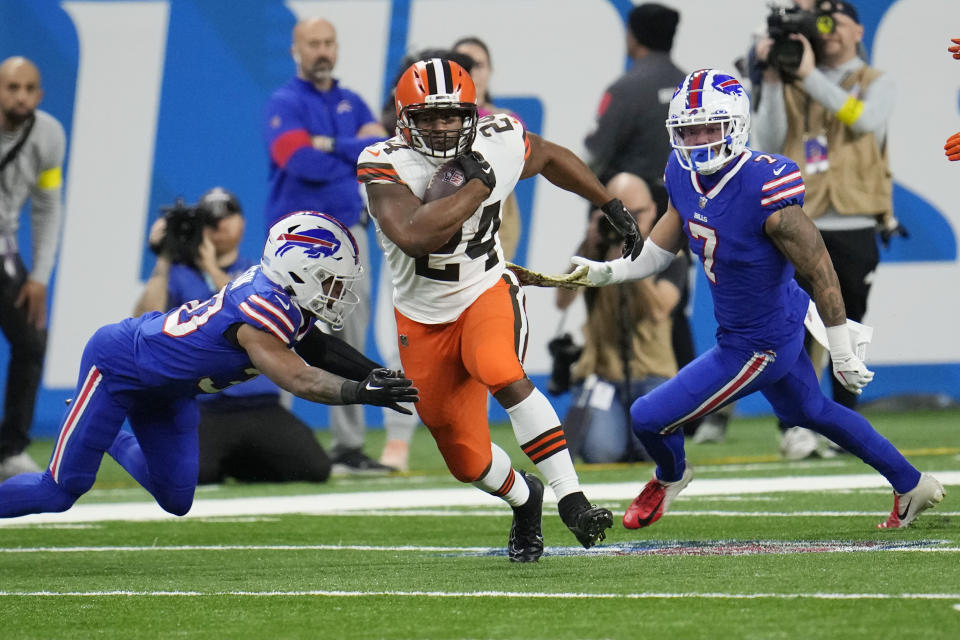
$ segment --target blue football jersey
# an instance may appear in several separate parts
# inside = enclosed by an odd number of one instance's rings
[[[186,392],[215,393],[234,384],[250,379],[258,374],[245,351],[233,341],[235,325],[244,323],[275,336],[291,347],[305,335],[312,325],[312,319],[304,316],[288,294],[262,274],[259,265],[249,269],[207,300],[188,302],[164,314],[155,312],[127,320],[126,331],[134,331],[134,362],[140,387],[166,387]]]
[[[175,263],[170,266],[168,288],[168,306],[178,306],[192,300],[205,300],[216,293],[216,288],[211,278],[195,266]],[[277,396],[280,389],[265,376],[257,376],[249,381],[228,387],[215,396],[204,396],[200,400],[221,401],[226,397]],[[240,255],[234,263],[223,269],[231,279],[237,278],[250,268],[259,264],[259,258],[255,261]]]
[[[716,174],[705,176],[682,168],[672,153],[667,165],[664,180],[671,202],[681,216],[690,247],[698,255],[710,286],[718,329],[717,342],[753,349],[772,349],[795,337],[803,322],[810,297],[794,281],[794,268],[764,232],[764,223],[772,213],[789,205],[803,205],[804,184],[798,166],[787,157],[745,149],[741,156]]]

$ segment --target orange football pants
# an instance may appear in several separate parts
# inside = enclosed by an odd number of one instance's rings
[[[522,291],[505,276],[470,305],[456,321],[444,324],[421,324],[396,311],[400,357],[405,374],[420,391],[420,400],[415,406],[422,421],[430,430],[451,473],[461,482],[473,482],[481,478],[491,463],[491,444],[487,414],[487,392],[494,393],[525,376],[522,363],[527,343],[527,323]]]

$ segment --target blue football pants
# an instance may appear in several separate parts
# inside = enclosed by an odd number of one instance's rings
[[[823,435],[871,466],[886,478],[897,492],[903,493],[914,488],[919,480],[920,474],[889,441],[876,431],[864,417],[826,397],[822,392],[811,362],[803,347],[803,333],[799,332],[798,338],[779,349],[759,352],[734,347],[717,345],[688,364],[673,378],[635,401],[631,407],[632,427],[647,451],[657,464],[656,476],[665,482],[681,479],[685,466],[683,423],[706,415],[737,399],[759,390],[769,402],[777,418],[787,424],[805,427]]]
[[[94,363],[96,349],[91,347],[96,337],[84,351],[76,393],[64,419],[47,468],[44,472],[17,475],[0,484],[0,517],[14,517],[32,513],[65,511],[93,485],[103,455],[106,451],[152,495],[163,509],[176,515],[186,514],[191,507],[198,476],[198,437],[199,411],[194,397],[159,396],[152,390],[124,390],[112,393],[110,375],[105,376]],[[132,434],[121,430],[125,419],[129,419]]]

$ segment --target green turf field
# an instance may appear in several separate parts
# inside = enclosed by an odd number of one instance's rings
[[[510,510],[449,478],[427,432],[418,431],[411,466],[416,472],[384,478],[335,479],[324,485],[229,485],[200,488],[193,512],[186,517],[138,520],[151,498],[108,459],[94,490],[69,511],[37,524],[9,521],[0,526],[0,639],[30,638],[525,638],[958,638],[960,632],[960,481],[954,480],[943,503],[906,530],[880,531],[875,528],[893,506],[889,489],[872,483],[873,471],[851,456],[788,463],[780,460],[772,418],[732,421],[725,444],[687,446],[696,477],[665,517],[647,530],[627,531],[618,518],[651,473],[650,465],[580,465],[581,478],[598,502],[614,509],[616,523],[605,542],[585,553],[561,524],[553,501],[545,505],[544,534],[547,552],[537,565],[513,565],[504,556]],[[957,474],[960,469],[960,411],[868,416],[921,470]],[[497,426],[493,435],[520,467],[530,468],[507,427]],[[49,453],[51,442],[38,442],[30,451],[39,461]],[[373,431],[369,451],[378,452],[383,431]],[[95,508],[122,520],[86,517]],[[810,489],[823,483],[847,488]]]

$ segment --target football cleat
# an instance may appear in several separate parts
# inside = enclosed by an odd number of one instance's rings
[[[590,548],[599,542],[605,540],[605,530],[611,527],[613,523],[613,516],[611,510],[593,505],[587,504],[583,509],[571,515],[566,523],[568,528],[575,536],[584,548]]]
[[[794,426],[786,429],[781,433],[780,451],[783,457],[788,460],[800,460],[812,457],[817,455],[819,443],[818,437],[816,433],[808,429],[802,427]]]
[[[657,479],[656,475],[649,481],[627,509],[623,517],[623,527],[630,529],[636,529],[649,526],[661,518],[673,500],[689,483],[693,476],[692,469],[687,465],[680,480],[672,482],[665,482]]]
[[[923,472],[915,488],[903,494],[894,493],[894,505],[891,513],[887,520],[878,524],[877,528],[905,528],[923,511],[941,502],[945,494],[942,484],[934,477]]]
[[[544,486],[540,480],[535,476],[519,471],[529,487],[530,494],[526,503],[518,507],[513,507],[514,515],[509,538],[508,555],[511,562],[537,562],[543,554],[543,539],[541,529]]]

